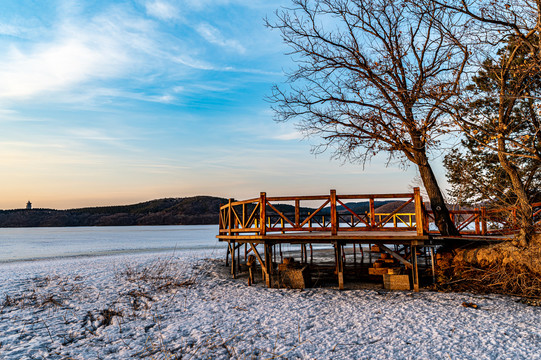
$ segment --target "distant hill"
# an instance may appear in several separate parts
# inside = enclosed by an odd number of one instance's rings
[[[376,208],[375,211],[377,213],[391,213],[393,212],[405,203],[405,201],[393,201]],[[415,204],[413,201],[400,210],[400,213],[415,213]]]
[[[358,214],[362,214],[366,212],[369,212],[370,208],[370,205],[368,201],[364,201],[366,202],[355,202],[345,203],[346,206]],[[392,201],[386,200],[388,201],[374,201],[374,205],[377,214],[377,209],[389,203],[395,202],[391,200]],[[336,210],[340,213],[348,213],[350,212],[343,207],[343,206],[339,205]]]
[[[0,210],[0,227],[54,227],[77,226],[117,226],[140,225],[184,225],[207,224],[218,224],[219,205],[227,203],[228,199],[208,196],[196,196],[184,198],[166,198],[131,205],[119,206],[94,207],[64,210],[44,209],[34,209]]]

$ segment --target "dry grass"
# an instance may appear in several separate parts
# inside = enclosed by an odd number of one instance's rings
[[[299,329],[298,341],[271,329],[254,332],[238,324],[225,329],[221,319],[215,319],[211,329],[195,337],[190,336],[181,341],[172,341],[170,331],[162,328],[163,314],[160,309],[167,306],[170,300],[182,305],[182,296],[189,298],[193,286],[204,282],[206,276],[215,276],[224,269],[221,263],[200,262],[194,265],[191,271],[179,266],[171,258],[141,265],[126,266],[114,276],[120,290],[116,292],[97,288],[79,278],[55,277],[43,277],[31,279],[25,288],[21,288],[17,294],[7,294],[0,303],[13,319],[19,311],[30,316],[26,327],[39,329],[41,338],[50,357],[69,359],[71,350],[82,346],[91,347],[97,358],[108,357],[111,351],[133,348],[134,325],[137,321],[147,337],[144,346],[130,355],[134,358],[155,359],[193,359],[208,358],[251,359],[289,359],[292,352],[307,341],[303,339]],[[78,306],[71,306],[74,293],[77,293]],[[191,311],[184,301],[184,311]],[[236,311],[249,311],[239,306]],[[108,343],[110,338],[115,343]]]
[[[455,252],[454,257],[449,256],[439,261],[439,279],[437,289],[449,291],[464,291],[488,293],[498,293],[536,299],[541,299],[541,248],[536,245],[525,248],[513,246],[510,242],[497,245],[473,249],[462,249]]]
[[[137,266],[126,266],[125,270],[119,274],[127,280],[127,281],[141,286],[145,285],[150,288],[155,292],[169,291],[172,289],[182,287],[187,287],[195,284],[195,280],[191,277],[186,279],[183,275],[178,273],[175,268],[174,264],[171,259],[160,259],[150,264]]]

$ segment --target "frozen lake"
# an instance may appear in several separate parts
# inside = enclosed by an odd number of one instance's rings
[[[7,262],[65,257],[85,256],[170,251],[180,252],[193,251],[217,252],[221,254],[225,254],[226,245],[218,242],[215,236],[218,232],[218,225],[174,225],[172,226],[133,226],[111,227],[67,227],[45,228],[0,228],[0,262]]]

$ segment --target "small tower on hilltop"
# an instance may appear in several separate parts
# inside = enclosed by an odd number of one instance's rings
[[[26,208],[27,210],[31,210],[32,208],[32,204],[29,200],[26,205]]]

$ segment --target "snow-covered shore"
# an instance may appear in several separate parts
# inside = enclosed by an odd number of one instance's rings
[[[541,308],[528,306],[506,296],[438,293],[387,292],[382,290],[363,290],[339,291],[332,289],[285,290],[267,289],[260,284],[249,288],[244,281],[229,279],[222,260],[209,260],[193,253],[171,255],[155,254],[97,257],[0,264],[0,359],[113,359],[144,358],[161,359],[238,358],[347,359],[541,359]],[[478,304],[478,309],[461,306],[464,302]]]

